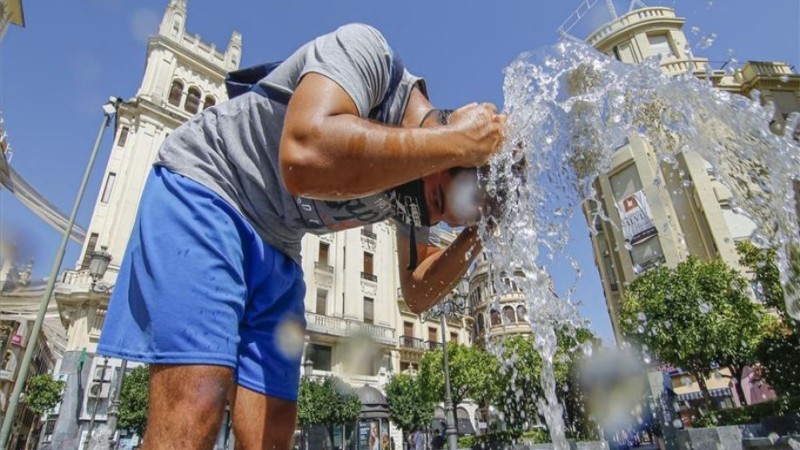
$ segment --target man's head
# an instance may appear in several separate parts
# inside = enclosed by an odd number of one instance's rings
[[[471,168],[456,167],[447,170],[434,173],[423,177],[424,195],[430,223],[434,224],[443,221],[453,228],[476,223],[480,215],[481,194],[478,186],[477,169]],[[433,109],[426,114],[421,123],[420,127],[434,127],[447,125],[452,110],[443,110]]]

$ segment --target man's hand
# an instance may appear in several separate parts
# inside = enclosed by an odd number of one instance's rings
[[[460,108],[452,113],[448,126],[459,133],[461,143],[459,145],[463,152],[463,161],[459,164],[466,167],[480,167],[485,165],[493,154],[500,150],[504,138],[507,116],[503,114],[497,114],[497,108],[491,103],[477,104],[473,103]]]

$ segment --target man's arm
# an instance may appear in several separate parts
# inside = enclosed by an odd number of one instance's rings
[[[406,302],[411,311],[418,314],[428,309],[437,303],[449,293],[463,276],[474,259],[482,249],[476,226],[472,226],[464,229],[459,235],[448,247],[444,249],[424,244],[416,244],[420,262],[414,271],[407,270],[410,258],[409,251],[409,237],[397,232],[397,242],[401,289]]]
[[[493,105],[469,105],[454,112],[449,126],[433,128],[400,128],[383,125],[360,118],[356,104],[343,88],[326,76],[316,73],[308,73],[302,79],[289,102],[280,147],[281,172],[285,186],[293,195],[325,200],[340,200],[363,197],[454,166],[481,167],[499,147],[502,140],[505,116],[497,114]]]

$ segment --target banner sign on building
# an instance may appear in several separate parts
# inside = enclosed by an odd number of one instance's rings
[[[623,232],[626,241],[633,245],[644,241],[657,234],[657,229],[653,221],[652,216],[644,192],[641,189],[621,201],[617,204],[621,217]]]

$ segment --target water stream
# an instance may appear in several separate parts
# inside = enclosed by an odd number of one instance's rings
[[[570,221],[585,203],[600,205],[594,181],[612,167],[611,157],[635,133],[652,143],[652,161],[672,167],[685,178],[681,185],[690,190],[693,182],[679,169],[679,154],[694,151],[709,163],[708,173],[722,181],[732,192],[731,209],[752,219],[758,227],[751,238],[758,245],[775,245],[779,250],[778,263],[786,289],[788,309],[795,318],[800,318],[799,273],[792,273],[787,256],[790,243],[800,242],[794,185],[800,176],[800,148],[790,135],[779,135],[770,130],[771,106],[762,107],[757,95],[752,99],[713,88],[710,83],[691,76],[669,77],[661,73],[657,61],[634,65],[622,64],[579,42],[563,41],[549,48],[522,54],[505,69],[504,94],[509,127],[505,149],[493,159],[490,169],[483,177],[487,193],[499,203],[515,207],[496,208],[480,224],[486,253],[493,265],[492,280],[498,298],[509,291],[502,278],[511,273],[523,274],[515,283],[524,292],[536,349],[543,359],[542,387],[545,397],[538,400],[539,414],[544,417],[556,448],[568,449],[561,405],[557,401],[553,369],[556,346],[556,329],[573,328],[583,323],[571,293],[556,295],[548,274],[557,259],[567,259],[579,277],[578,263],[564,251],[570,238]],[[800,115],[794,114],[788,118],[786,129],[796,129]],[[654,184],[659,189],[670,189],[660,174]],[[593,208],[598,220],[606,220],[600,208]],[[585,300],[602,301],[600,291],[594,298]],[[655,223],[660,231],[669,223]]]

